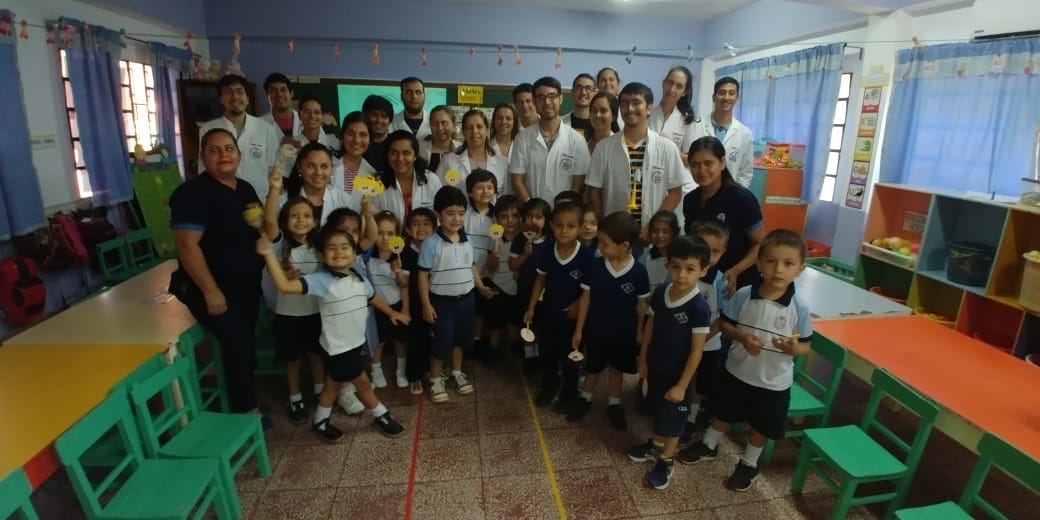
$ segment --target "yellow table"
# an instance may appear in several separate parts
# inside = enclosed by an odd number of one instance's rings
[[[16,468],[24,467],[34,487],[47,478],[60,466],[53,452],[52,443],[70,427],[104,399],[113,386],[151,357],[164,349],[151,345],[12,345],[0,348],[0,405],[4,418],[0,425],[0,475],[6,475]]]
[[[177,268],[177,260],[169,260],[110,289],[57,314],[5,341],[3,345],[46,344],[102,345],[152,345],[164,347],[177,340],[180,334],[192,326],[196,322],[186,307],[178,300],[167,292],[170,274]]]

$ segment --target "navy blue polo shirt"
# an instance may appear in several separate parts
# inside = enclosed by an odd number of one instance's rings
[[[517,282],[519,294],[525,303],[530,296],[530,292],[537,274],[536,270],[543,251],[545,251],[547,246],[553,243],[552,237],[536,238],[532,245],[532,252],[527,259],[518,272]],[[510,258],[517,257],[522,255],[526,246],[528,239],[522,234],[518,234],[514,240],[510,243]]]
[[[681,374],[690,355],[693,334],[708,334],[711,323],[711,311],[705,298],[696,288],[674,302],[668,298],[668,291],[671,283],[659,285],[651,297],[649,311],[653,318],[653,325],[651,341],[647,353],[648,372],[676,378]]]
[[[209,269],[220,287],[229,282],[258,283],[264,266],[263,258],[256,253],[257,231],[249,226],[243,219],[243,212],[249,204],[261,202],[251,183],[237,178],[235,189],[223,184],[206,171],[177,187],[170,197],[171,228],[175,230],[193,230],[203,232],[199,244]]]
[[[538,309],[540,325],[559,325],[565,323],[567,319],[563,309],[577,300],[582,294],[581,284],[590,265],[595,258],[591,250],[578,243],[576,249],[566,258],[562,258],[558,255],[555,244],[545,249],[540,256],[536,272],[545,276],[545,290],[542,301]]]
[[[592,341],[600,343],[634,343],[637,333],[637,307],[639,300],[650,296],[650,283],[646,267],[632,258],[630,264],[618,271],[614,271],[606,259],[596,258],[591,263],[581,284],[581,288],[590,292],[590,300],[585,335]]]
[[[683,209],[685,220],[685,228],[688,232],[691,225],[698,220],[719,220],[728,228],[729,236],[726,250],[716,265],[723,273],[738,263],[747,253],[751,246],[748,234],[763,225],[763,219],[759,202],[751,191],[734,183],[723,183],[718,192],[701,205],[702,188],[698,188],[686,195],[683,201]],[[761,278],[756,266],[753,265],[738,276],[738,287],[750,285]]]

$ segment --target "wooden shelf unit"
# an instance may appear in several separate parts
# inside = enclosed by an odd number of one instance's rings
[[[945,315],[955,322],[953,328],[960,333],[973,337],[1019,357],[1040,351],[1040,316],[1022,308],[1018,300],[1024,265],[1023,253],[1040,248],[1040,212],[1023,206],[977,199],[938,190],[887,184],[876,184],[868,213],[862,242],[896,235],[919,245],[920,252],[912,268],[901,265],[872,251],[862,251],[856,263],[855,284],[866,289],[879,285],[897,294],[907,293],[907,306]],[[949,240],[971,241],[995,248],[994,259],[984,285],[972,286],[951,282],[946,275],[947,244]]]

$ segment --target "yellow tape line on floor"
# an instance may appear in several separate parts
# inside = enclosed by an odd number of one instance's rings
[[[568,517],[563,502],[562,497],[546,443],[531,393],[527,383],[526,378],[523,378],[523,384],[533,423],[545,467],[547,471],[551,492],[558,512],[561,520],[567,520]]]

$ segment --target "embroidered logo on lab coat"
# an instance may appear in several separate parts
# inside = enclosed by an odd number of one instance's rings
[[[574,165],[574,156],[566,154],[561,154],[559,165],[562,170],[568,171],[572,169]]]
[[[261,159],[263,155],[263,144],[253,143],[249,143],[248,147],[250,157],[254,159]]]
[[[738,158],[739,152],[739,150],[731,150],[728,157],[728,162],[736,162]]]
[[[653,166],[651,172],[651,179],[654,184],[659,184],[662,182],[664,173],[662,167],[657,166]]]

